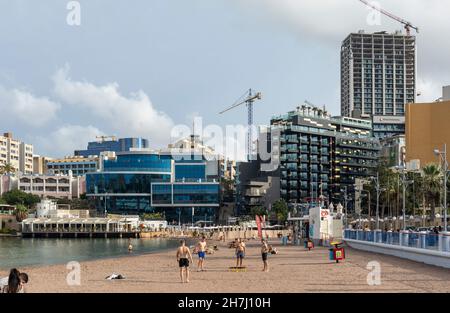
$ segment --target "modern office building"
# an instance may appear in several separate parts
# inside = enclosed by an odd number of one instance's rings
[[[120,152],[116,154],[116,158],[103,161],[103,170],[99,172],[86,174],[87,184],[87,196],[93,203],[100,214],[108,213],[121,214],[137,214],[157,212],[163,213],[166,219],[170,222],[188,223],[207,220],[212,222],[216,220],[220,201],[218,176],[214,179],[208,178],[208,162],[200,156],[186,155],[182,156],[169,153],[163,153],[143,150],[141,151]]]
[[[280,195],[289,203],[293,204],[327,202],[332,201],[333,203],[344,202],[345,190],[350,197],[354,190],[355,178],[363,178],[373,175],[376,167],[380,149],[380,141],[372,136],[372,125],[370,121],[345,117],[330,117],[324,110],[308,105],[304,105],[285,115],[273,117],[271,121],[272,143],[272,155],[278,153],[278,157],[272,158],[271,168],[279,166],[281,172],[280,177]]]
[[[65,175],[69,175],[71,172],[73,176],[81,176],[87,173],[97,171],[99,168],[99,157],[95,156],[91,157],[68,157],[61,159],[55,159],[47,162],[47,172],[50,174],[56,175],[60,174]]]
[[[130,151],[133,149],[145,149],[149,148],[149,142],[147,139],[139,138],[123,138],[117,139],[111,136],[112,140],[105,140],[106,136],[99,141],[95,142],[89,142],[86,150],[76,150],[74,153],[75,156],[84,156],[82,157],[99,156],[103,152],[109,151],[114,152],[121,152]]]
[[[434,153],[435,149],[443,150],[446,143],[448,151],[447,156],[450,163],[450,126],[449,122],[450,112],[450,100],[446,101],[442,101],[429,103],[415,103],[406,105],[406,161],[410,162],[414,160],[419,160],[420,166],[422,167],[430,163],[435,163],[439,164],[439,158]]]
[[[4,133],[4,135],[0,137],[0,166],[7,164],[9,164],[18,172],[26,174],[33,174],[33,146],[25,143],[13,138],[13,133]]]
[[[373,132],[375,137],[382,138],[405,133],[405,104],[415,102],[416,88],[416,40],[414,36],[406,36],[399,32],[389,34],[385,32],[367,33],[362,31],[350,34],[343,42],[341,49],[341,115],[347,117],[370,119],[373,123]]]

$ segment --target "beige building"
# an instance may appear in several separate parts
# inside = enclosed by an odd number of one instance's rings
[[[38,175],[42,175],[46,174],[48,169],[47,164],[49,162],[53,160],[52,158],[39,156],[40,155],[34,155],[33,158],[33,174]]]
[[[4,133],[3,136],[0,136],[0,165],[10,164],[15,170],[20,172],[24,174],[33,174],[33,145],[27,144],[13,138],[13,133]]]
[[[450,151],[450,125],[449,121],[450,117],[450,100],[445,101],[440,101],[429,103],[414,103],[406,105],[406,161],[420,160],[420,166],[422,167],[430,163],[439,163],[439,157],[434,154],[435,149],[443,150],[444,144],[447,144],[447,149]],[[450,153],[449,151],[447,158],[450,162]]]

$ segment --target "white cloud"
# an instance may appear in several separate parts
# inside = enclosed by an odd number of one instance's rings
[[[252,12],[256,10],[265,12],[267,17],[273,20],[274,24],[284,28],[293,33],[301,40],[306,38],[323,44],[336,50],[336,54],[338,57],[341,43],[349,33],[364,30],[368,32],[385,31],[391,33],[398,29],[404,31],[402,24],[383,15],[379,16],[380,24],[372,23],[379,18],[374,16],[374,10],[357,0],[239,0],[240,6]],[[412,29],[412,34],[417,35],[417,42],[418,55],[417,59],[418,69],[418,83],[433,80],[438,87],[450,84],[448,73],[450,66],[450,59],[447,54],[450,49],[450,41],[446,39],[446,34],[450,33],[450,25],[447,14],[450,10],[450,1],[434,0],[381,0],[377,1],[369,1],[419,27],[418,35]],[[441,97],[441,92],[434,86],[432,93],[427,96],[427,100]],[[422,94],[428,92],[423,90]]]
[[[67,66],[65,68],[59,69],[53,77],[55,95],[68,104],[74,106],[84,114],[93,115],[97,120],[107,122],[112,131],[116,131],[118,136],[141,136],[150,139],[151,143],[168,144],[170,136],[170,131],[173,126],[173,122],[170,117],[163,112],[159,111],[154,107],[149,98],[142,90],[131,94],[127,97],[120,94],[118,84],[114,82],[102,86],[98,86],[86,81],[74,81],[68,76],[69,70]]]
[[[57,112],[60,108],[60,104],[54,102],[45,97],[37,97],[25,90],[17,89],[8,90],[1,86],[0,87],[0,112],[10,112],[7,114],[1,114],[0,118],[4,123],[6,119],[11,119],[11,117],[18,120],[24,124],[34,127],[39,127],[44,125],[56,117]]]
[[[36,142],[45,154],[57,158],[59,157],[70,156],[74,154],[74,150],[86,149],[87,143],[92,140],[97,136],[104,135],[102,131],[93,126],[65,125],[45,136],[40,136],[36,137]],[[55,152],[59,154],[55,156]]]

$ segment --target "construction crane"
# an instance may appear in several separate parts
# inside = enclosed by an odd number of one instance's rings
[[[96,136],[97,139],[101,139],[102,144],[104,141],[105,143],[105,139],[109,139],[108,138],[112,140],[113,141],[117,141],[117,137],[115,136]]]
[[[254,95],[251,88],[246,93],[237,100],[233,105],[226,109],[220,112],[219,114],[222,114],[235,108],[245,103],[247,107],[248,111],[248,121],[247,144],[247,155],[249,161],[251,159],[252,151],[252,142],[253,136],[252,132],[253,122],[253,105],[254,101],[262,99],[262,95],[259,91]],[[242,99],[245,95],[246,99]]]
[[[361,2],[375,10],[403,24],[405,29],[408,36],[410,36],[411,30],[412,29],[414,29],[418,34],[419,32],[419,28],[413,25],[409,22],[383,9],[382,8],[371,3],[366,0],[358,0]]]

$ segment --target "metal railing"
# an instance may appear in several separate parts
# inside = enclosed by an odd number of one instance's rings
[[[347,239],[382,244],[412,248],[438,251],[443,252],[450,252],[450,235],[441,233],[439,234],[427,232],[393,232],[389,231],[387,232],[379,230],[372,231],[356,230],[350,230],[348,229],[344,231],[344,239]]]

